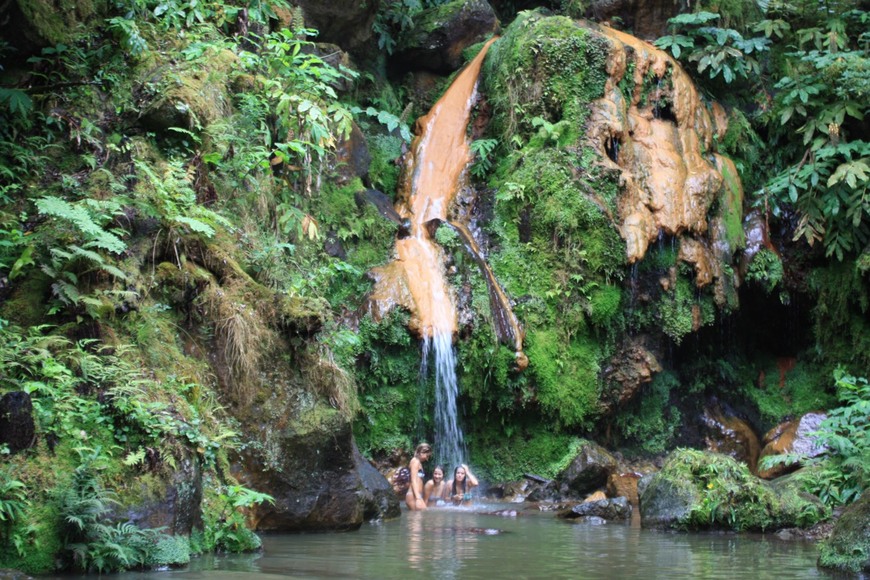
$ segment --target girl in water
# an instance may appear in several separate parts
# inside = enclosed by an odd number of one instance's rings
[[[422,443],[417,446],[414,456],[409,462],[410,478],[410,485],[405,497],[406,504],[411,511],[426,510],[426,502],[424,498],[424,481],[425,473],[422,467],[422,462],[428,461],[431,456],[432,452],[431,446],[426,443]]]
[[[466,463],[455,468],[454,473],[454,478],[447,483],[448,492],[450,501],[455,505],[471,505],[471,490],[479,484],[478,480],[470,471]]]
[[[440,506],[444,504],[444,499],[447,489],[446,483],[444,480],[444,471],[442,466],[438,465],[433,470],[432,479],[426,482],[424,489],[424,497],[428,507]]]

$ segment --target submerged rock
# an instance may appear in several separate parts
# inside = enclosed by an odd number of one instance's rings
[[[631,518],[632,507],[627,498],[623,497],[617,497],[585,502],[576,505],[569,509],[559,513],[558,517],[565,519],[573,519],[583,517],[597,517],[607,520],[622,520]]]

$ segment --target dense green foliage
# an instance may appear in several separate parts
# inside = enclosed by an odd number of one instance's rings
[[[851,503],[860,497],[870,485],[870,411],[870,384],[866,378],[848,375],[840,368],[833,372],[840,406],[830,409],[815,436],[822,453],[811,456],[789,454],[764,458],[765,465],[774,465],[782,462],[791,464],[799,462],[814,467],[802,475],[801,479],[806,490],[816,495],[828,505],[835,506]]]

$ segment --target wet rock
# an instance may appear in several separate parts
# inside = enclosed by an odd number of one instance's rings
[[[294,3],[302,8],[306,26],[316,29],[319,33],[318,40],[325,42],[334,43],[351,52],[361,49],[372,39],[372,25],[381,3],[377,1],[365,2],[360,2],[356,0],[331,0],[327,2],[320,0],[300,0]]]
[[[0,400],[0,444],[6,444],[12,454],[32,447],[36,439],[34,421],[32,415],[33,407],[30,395],[23,391],[14,391],[4,394]]]
[[[628,260],[634,262],[643,258],[649,246],[661,234],[701,237],[708,231],[707,211],[721,188],[723,179],[716,167],[701,151],[712,147],[713,125],[709,112],[687,74],[670,56],[637,38],[607,27],[600,27],[600,32],[610,45],[604,97],[593,103],[588,133],[590,141],[599,151],[603,162],[621,173],[622,193],[619,201],[620,233],[625,241]],[[620,87],[627,81],[635,87],[628,100]],[[619,151],[614,156],[608,151]]]
[[[559,513],[558,517],[565,519],[573,519],[583,517],[596,517],[611,521],[628,519],[631,517],[632,507],[627,498],[623,497],[604,499],[594,501],[587,501],[576,505],[569,509]]]
[[[497,30],[498,23],[495,13],[486,0],[455,0],[446,4],[431,8],[415,16],[413,28],[401,35],[395,56],[396,60],[403,65],[413,69],[425,69],[442,74],[449,74],[463,65],[463,51],[470,46],[484,40]]]
[[[657,474],[648,474],[639,480],[639,502],[642,526],[646,528],[660,528],[675,527],[687,518],[693,505],[700,503],[701,495],[694,482],[685,479],[664,477]]]
[[[356,178],[363,178],[367,176],[371,158],[365,136],[354,122],[350,135],[345,139],[341,139],[337,145],[334,157],[331,162],[331,168],[336,175],[335,182],[336,186],[343,186]]]
[[[166,533],[174,535],[189,535],[194,528],[203,529],[201,505],[203,494],[203,483],[201,466],[198,458],[190,455],[176,461],[176,467],[163,476],[159,471],[157,475],[147,475],[137,479],[128,493],[123,513],[116,514],[117,519],[129,521],[141,528],[163,528]]]
[[[830,538],[821,544],[819,563],[822,567],[836,569],[853,573],[870,573],[870,492],[865,491],[861,498],[843,510],[842,514],[835,524]]]
[[[256,436],[259,441],[241,451],[233,466],[233,472],[246,486],[273,496],[276,503],[260,505],[251,511],[256,529],[266,531],[337,531],[357,529],[365,520],[392,517],[398,505],[398,499],[391,496],[390,485],[378,472],[363,465],[354,444],[349,420],[336,410],[319,403],[303,411],[288,407],[286,415],[277,414],[272,417],[254,413],[246,419],[243,430]]]
[[[615,472],[610,474],[607,484],[607,493],[612,497],[626,497],[631,504],[635,506],[638,505],[638,483],[641,478],[641,474],[636,472]]]
[[[605,485],[610,474],[617,469],[617,461],[606,449],[592,442],[585,442],[571,463],[557,478],[560,491],[567,496],[576,495],[583,495]]]
[[[400,503],[389,481],[373,466],[362,456],[355,442],[353,446],[354,463],[359,474],[362,487],[358,493],[363,502],[363,517],[367,521],[396,518],[400,516]]]
[[[809,458],[818,456],[825,451],[825,447],[819,444],[813,433],[819,430],[822,421],[826,418],[826,414],[818,412],[810,412],[797,419],[783,422],[771,429],[763,438],[764,446],[760,454],[760,458],[773,455],[796,454]],[[781,464],[758,472],[759,477],[770,479],[778,477],[793,471],[799,467],[801,463]]]
[[[18,58],[37,52],[41,48],[62,43],[69,43],[72,34],[80,30],[82,25],[98,21],[106,14],[108,2],[104,0],[71,1],[67,0],[8,0],[0,3],[0,37],[19,50]]]
[[[643,385],[650,383],[655,373],[661,372],[662,368],[657,358],[645,345],[643,337],[631,337],[609,361],[603,374],[607,389],[608,397],[603,402],[606,411],[610,411],[620,408],[635,398],[640,391]]]
[[[704,440],[708,450],[730,456],[737,460],[747,464],[752,473],[756,473],[757,463],[760,451],[760,446],[757,435],[748,423],[742,419],[724,411],[721,405],[716,401],[705,408],[701,418],[706,431]]]
[[[525,500],[531,502],[550,502],[557,501],[561,496],[557,483],[553,481],[549,481],[545,483],[535,483],[529,486],[529,490],[525,497]]]

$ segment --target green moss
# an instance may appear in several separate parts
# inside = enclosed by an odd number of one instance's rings
[[[724,180],[722,190],[719,196],[719,215],[725,227],[725,234],[729,249],[733,252],[738,249],[745,247],[746,241],[742,223],[743,215],[743,188],[739,175],[731,170],[731,164],[721,164],[721,172]]]
[[[809,279],[809,285],[816,298],[813,311],[814,333],[816,340],[816,349],[830,365],[845,364],[856,374],[863,375],[870,366],[870,297],[870,281],[854,261],[847,261],[840,263],[833,262],[814,270]]]
[[[778,255],[770,249],[764,248],[759,251],[753,257],[746,274],[746,280],[760,285],[766,293],[770,294],[779,285],[782,280],[784,273],[782,261]]]
[[[470,438],[469,445],[473,465],[480,476],[488,481],[499,482],[518,481],[526,474],[533,474],[552,479],[565,469],[576,456],[584,441],[574,436],[556,432],[547,425],[539,423],[525,425],[513,423],[508,433],[503,432],[504,426],[497,422],[492,425],[477,426],[477,432]]]
[[[495,113],[493,121],[498,131],[502,131],[505,142],[510,142],[515,132],[526,138],[537,132],[531,121],[537,117],[553,124],[566,118],[572,127],[581,127],[588,114],[588,103],[602,95],[606,79],[605,64],[608,53],[607,41],[578,26],[568,18],[559,16],[545,17],[536,12],[521,12],[506,31],[504,36],[490,48],[484,66],[485,89],[494,107]]]
[[[602,327],[609,325],[621,314],[622,294],[621,287],[609,285],[595,289],[590,296],[590,317],[593,323]]]
[[[672,393],[679,389],[679,379],[671,372],[663,372],[656,375],[648,386],[644,387],[641,395],[617,416],[616,424],[623,440],[623,445],[627,445],[632,451],[651,454],[662,453],[671,447],[681,425],[682,416],[678,408],[670,404]]]
[[[745,385],[743,389],[746,397],[754,403],[760,412],[766,428],[770,428],[789,416],[798,417],[808,412],[832,408],[836,403],[836,395],[827,387],[830,383],[828,372],[807,361],[800,359],[783,377],[776,361],[768,361],[762,366],[760,374],[764,377],[762,384],[754,382]]]
[[[530,362],[529,371],[534,377],[538,387],[537,399],[544,411],[558,419],[560,423],[566,426],[580,426],[588,423],[596,415],[598,399],[598,377],[600,352],[597,344],[585,337],[578,337],[568,343],[554,330],[532,331],[527,338],[527,352]]]
[[[378,324],[366,316],[361,322],[359,331],[360,343],[355,376],[359,384],[361,411],[359,418],[353,425],[354,434],[361,451],[368,456],[384,457],[397,449],[413,450],[413,439],[424,439],[430,427],[429,417],[424,415],[424,409],[430,408],[431,396],[431,385],[419,382],[420,350],[413,347],[413,341],[407,329],[408,319],[407,313],[395,311]]]
[[[377,134],[368,136],[367,141],[371,158],[369,169],[369,179],[374,187],[388,195],[392,195],[397,190],[400,168],[395,161],[402,155],[403,141],[400,137],[389,135]]]
[[[678,344],[682,341],[683,337],[693,331],[694,321],[693,307],[697,306],[701,309],[702,325],[711,323],[715,315],[715,309],[704,294],[696,299],[694,287],[684,276],[678,276],[673,291],[661,297],[658,303],[658,309],[662,330]]]
[[[53,501],[47,501],[46,492],[41,491],[29,494],[32,499],[39,495],[41,500],[38,504],[34,502],[28,510],[24,517],[19,519],[10,530],[11,537],[18,536],[24,540],[23,554],[19,553],[11,543],[4,542],[0,549],[0,569],[16,569],[28,574],[49,574],[56,571],[58,555],[63,547],[60,531],[62,524],[56,505]]]
[[[870,571],[870,492],[865,491],[862,497],[844,510],[842,517],[838,520],[830,537],[821,543],[820,550],[819,564],[824,567],[855,573],[866,572]]]
[[[689,483],[696,493],[697,501],[691,503],[687,512],[676,524],[680,527],[691,529],[729,529],[737,531],[776,529],[783,527],[810,526],[828,515],[827,510],[817,499],[802,495],[794,488],[783,486],[776,489],[751,474],[747,466],[725,455],[686,449],[678,449],[668,457],[660,472],[653,477],[668,481]]]
[[[84,24],[94,17],[106,11],[106,0],[29,0],[16,2],[27,20],[34,28],[39,38],[50,44],[71,43],[73,35],[81,33],[80,25]]]
[[[163,535],[158,540],[149,554],[149,565],[154,567],[161,568],[167,566],[178,566],[190,563],[191,550],[190,539],[186,536],[175,536]]]

